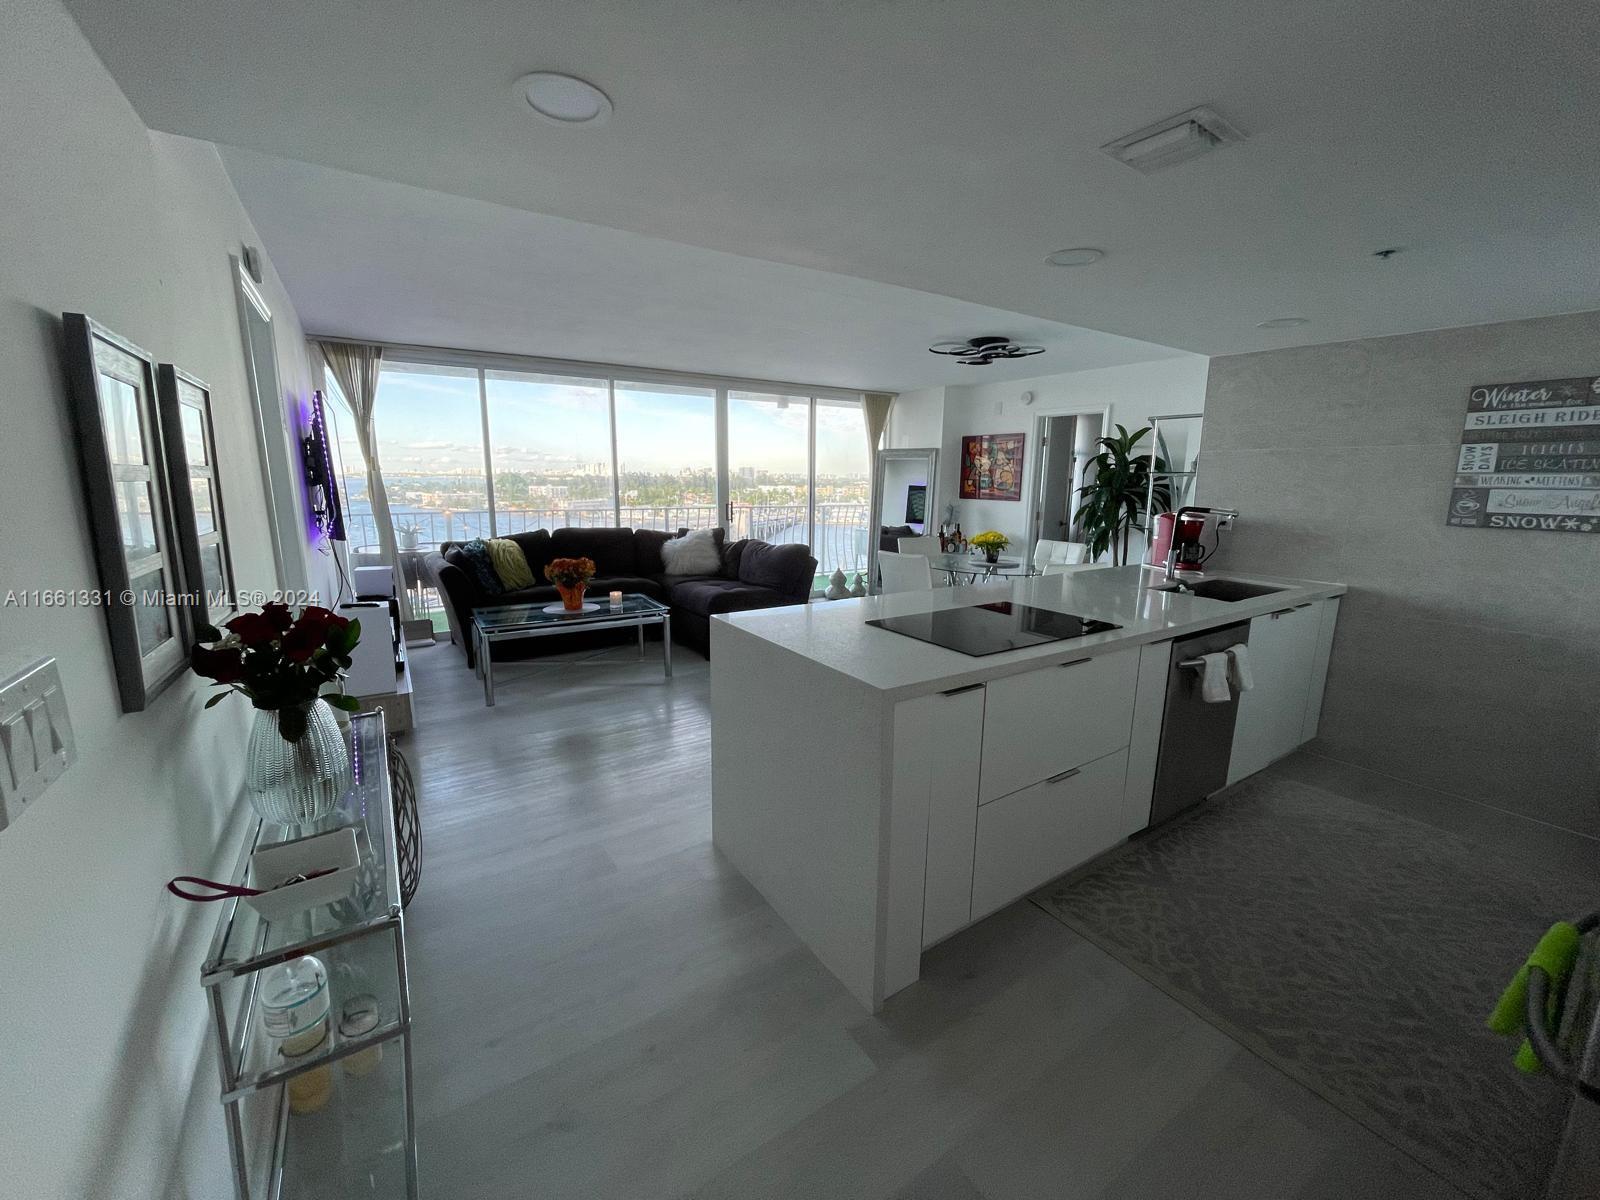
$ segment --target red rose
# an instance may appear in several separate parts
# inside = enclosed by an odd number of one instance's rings
[[[314,622],[300,621],[284,635],[281,643],[284,654],[291,662],[306,662],[324,642],[326,631],[324,627]]]
[[[280,630],[265,613],[242,613],[226,623],[225,628],[237,635],[246,645],[255,646],[271,641]]]
[[[294,619],[287,605],[277,602],[268,602],[263,605],[262,615],[273,627],[277,633],[286,633],[294,623]]]
[[[196,645],[191,652],[191,664],[196,673],[220,683],[233,683],[244,678],[242,651],[236,648],[216,649]]]

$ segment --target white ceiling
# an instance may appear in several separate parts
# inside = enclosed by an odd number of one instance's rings
[[[195,0],[66,0],[97,49],[152,128],[750,257],[840,273],[1213,354],[1600,307],[1600,155],[1595,154],[1600,6],[1589,0],[1474,0],[1462,4],[1353,0],[1003,0],[652,0],[478,0],[465,4],[200,3]],[[1151,121],[1206,102],[1250,135],[1248,142],[1146,177],[1100,154],[1098,145]],[[537,67],[575,72],[599,83],[616,103],[604,128],[560,129],[519,110],[510,84]],[[1046,268],[1043,254],[1072,244],[1101,246],[1109,257],[1084,270]],[[1285,314],[1311,318],[1298,330],[1260,332],[1256,322]],[[1407,251],[1385,264],[1370,252],[1397,244]]]
[[[995,381],[1183,355],[1179,351],[862,279],[758,260],[230,148],[223,159],[307,330],[348,337],[625,364],[850,388],[899,390],[957,382]],[[1049,347],[1043,355],[975,370],[927,351],[931,342],[980,332],[1001,333]]]

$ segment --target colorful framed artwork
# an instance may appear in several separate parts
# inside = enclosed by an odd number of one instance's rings
[[[1020,501],[1022,497],[1024,433],[990,435],[971,435],[962,437],[960,471],[960,499]]]

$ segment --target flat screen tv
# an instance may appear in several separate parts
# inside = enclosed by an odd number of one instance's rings
[[[345,541],[346,535],[322,391],[313,391],[310,408],[310,429],[301,442],[302,457],[308,504],[313,520],[321,533],[332,541]]]
[[[926,500],[927,486],[923,484],[914,484],[907,487],[907,497],[905,523],[913,525],[924,525],[926,520]]]

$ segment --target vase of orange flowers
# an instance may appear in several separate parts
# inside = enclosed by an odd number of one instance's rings
[[[545,577],[555,586],[561,598],[564,609],[573,612],[583,611],[585,590],[596,573],[596,565],[590,558],[556,558],[544,568]]]

